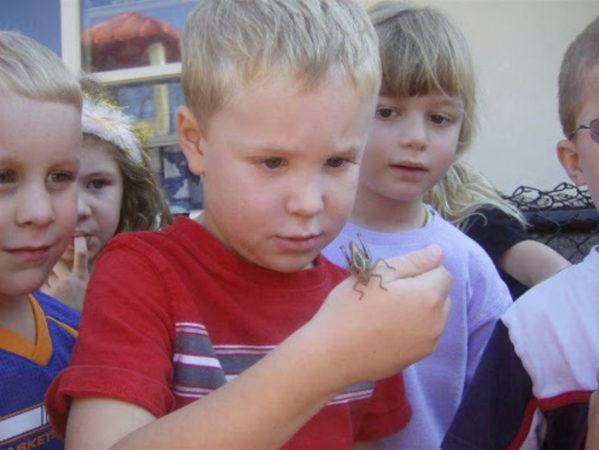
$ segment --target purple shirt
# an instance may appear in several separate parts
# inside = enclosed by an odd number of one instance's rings
[[[344,267],[348,266],[339,248],[345,245],[359,233],[370,248],[374,259],[389,258],[422,248],[433,243],[441,245],[444,255],[443,264],[452,276],[452,287],[450,293],[452,304],[451,311],[443,334],[434,353],[404,370],[404,377],[407,394],[413,411],[411,422],[400,432],[377,442],[378,449],[438,449],[462,399],[465,390],[476,369],[485,346],[498,319],[512,302],[508,289],[498,274],[490,258],[480,246],[435,212],[427,225],[421,228],[402,232],[376,232],[348,223],[337,237],[323,252],[327,258]]]

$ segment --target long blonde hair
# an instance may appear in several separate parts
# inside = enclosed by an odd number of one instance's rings
[[[368,12],[378,34],[382,69],[382,79],[381,94],[390,97],[406,97],[433,94],[439,94],[460,98],[464,105],[464,118],[460,133],[456,155],[460,155],[471,143],[476,126],[476,78],[467,42],[460,30],[443,14],[434,8],[414,6],[400,1],[389,0],[380,2],[369,8]]]
[[[494,207],[515,218],[525,227],[526,219],[519,209],[503,198],[501,194],[482,173],[464,161],[458,159],[450,167],[443,178],[426,194],[425,201],[431,205],[447,220],[462,230],[466,227],[469,218],[485,207]]]

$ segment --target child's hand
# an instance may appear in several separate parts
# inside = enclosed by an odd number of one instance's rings
[[[74,240],[74,252],[73,267],[69,268],[60,261],[54,266],[50,275],[43,289],[43,291],[77,310],[81,310],[86,290],[89,277],[88,266],[88,251],[86,241],[84,237],[76,237]]]
[[[361,301],[359,292],[354,291],[355,277],[350,277],[334,289],[316,315],[303,330],[316,339],[316,343],[322,351],[321,357],[327,358],[336,376],[345,377],[344,385],[361,381],[380,379],[394,374],[432,352],[444,328],[450,308],[448,296],[451,282],[449,273],[440,265],[442,257],[440,247],[431,246],[423,250],[387,260],[396,270],[389,269],[383,264],[377,265],[375,272],[381,275],[385,290],[380,287],[378,278],[372,278],[367,286],[357,286],[365,292]]]

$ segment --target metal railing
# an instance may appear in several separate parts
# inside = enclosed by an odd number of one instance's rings
[[[560,183],[554,189],[547,191],[527,186],[520,186],[510,195],[504,197],[520,209],[524,214],[529,224],[528,231],[532,238],[545,243],[553,248],[573,263],[579,262],[589,251],[593,245],[599,245],[599,214],[587,190],[568,183]]]

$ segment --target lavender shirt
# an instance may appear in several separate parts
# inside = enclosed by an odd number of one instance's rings
[[[326,257],[338,265],[347,266],[339,247],[345,245],[359,233],[370,248],[374,258],[388,258],[422,248],[432,243],[440,244],[444,255],[443,264],[452,276],[452,286],[450,294],[452,305],[446,327],[434,353],[409,367],[403,371],[407,395],[413,411],[412,419],[406,427],[398,433],[385,438],[377,443],[378,449],[438,449],[458,407],[467,386],[474,373],[486,344],[497,320],[512,302],[508,289],[498,274],[490,258],[478,244],[433,212],[432,218],[426,226],[410,231],[390,233],[371,231],[348,223],[337,237],[323,252]]]

